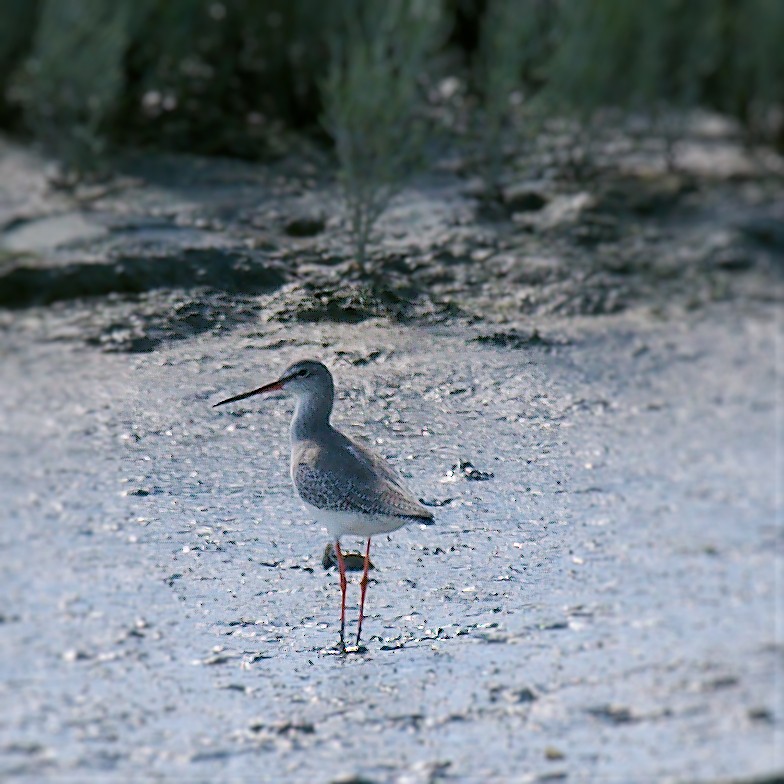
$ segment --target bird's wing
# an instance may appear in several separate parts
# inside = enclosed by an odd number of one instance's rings
[[[305,502],[320,509],[397,517],[427,522],[433,519],[432,514],[415,500],[403,494],[395,487],[385,483],[379,492],[370,490],[368,486],[342,477],[338,478],[334,473],[300,463],[295,469],[294,478],[298,493]]]
[[[398,489],[404,495],[410,497],[411,495],[407,489],[402,478],[389,462],[373,452],[362,444],[339,433],[337,435],[343,440],[345,447],[366,470],[374,475],[382,477],[384,481],[389,483]]]
[[[297,461],[292,472],[297,491],[304,501],[320,509],[392,516],[428,522],[433,519],[432,513],[421,505],[406,489],[401,480],[389,465],[359,445],[346,439],[342,451],[339,474],[330,467],[335,464],[326,454],[309,454],[310,459]]]

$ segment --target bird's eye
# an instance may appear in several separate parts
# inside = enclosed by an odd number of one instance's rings
[[[303,378],[308,376],[310,372],[306,369],[301,369],[297,372],[297,376]]]

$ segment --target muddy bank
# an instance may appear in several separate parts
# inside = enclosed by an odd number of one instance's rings
[[[775,578],[782,557],[781,500],[776,494],[781,396],[781,180],[722,135],[715,143],[683,148],[682,173],[652,172],[624,155],[589,187],[543,169],[489,198],[455,160],[406,193],[390,213],[376,263],[362,272],[351,265],[320,162],[305,158],[278,171],[229,162],[170,159],[128,161],[116,179],[66,192],[52,188],[41,160],[6,143],[0,161],[2,407],[0,411],[0,567],[4,605],[0,610],[0,774],[15,781],[238,780],[416,782],[451,781],[727,781],[780,776],[782,719],[774,684],[783,662]],[[272,378],[292,360],[305,355],[325,360],[338,380],[337,424],[387,456],[436,514],[436,526],[408,528],[374,541],[365,656],[336,657],[325,652],[337,637],[339,591],[333,570],[324,569],[325,533],[304,514],[287,476],[288,402],[251,399],[229,411],[211,409],[216,400]],[[360,590],[351,584],[352,619]]]
[[[115,162],[116,174],[102,182],[55,187],[46,161],[4,140],[0,157],[0,306],[12,310],[91,299],[96,315],[84,338],[116,350],[145,351],[189,333],[179,311],[199,309],[227,312],[223,321],[203,313],[194,319],[190,335],[234,324],[225,302],[239,295],[266,320],[292,322],[328,321],[355,323],[381,316],[408,323],[441,323],[455,317],[501,322],[540,316],[606,315],[639,308],[655,313],[695,308],[736,297],[779,301],[784,254],[784,163],[769,151],[742,148],[731,126],[714,117],[696,117],[677,146],[677,169],[672,172],[655,136],[643,143],[620,130],[595,149],[590,168],[577,174],[569,157],[541,142],[510,160],[500,187],[485,188],[468,153],[451,148],[433,156],[430,173],[417,179],[395,200],[379,226],[379,239],[367,269],[356,268],[341,216],[333,170],[321,151],[305,147],[273,166],[186,157],[129,155]],[[115,325],[119,320],[134,324],[132,338],[118,341]]]
[[[417,327],[370,320],[349,329],[331,324],[237,325],[224,335],[203,334],[131,356],[100,351],[77,340],[40,341],[23,322],[6,330],[0,475],[3,503],[2,719],[0,765],[13,780],[252,780],[264,773],[274,780],[463,781],[729,780],[775,771],[774,737],[782,721],[772,684],[781,665],[773,569],[782,549],[775,475],[777,382],[774,341],[783,338],[771,306],[723,304],[676,322],[625,317],[537,322],[548,344],[500,345],[477,326]],[[318,355],[331,365],[340,384],[336,422],[387,455],[421,496],[436,503],[437,526],[406,529],[375,541],[367,623],[367,655],[343,658],[322,653],[337,636],[339,590],[334,573],[322,567],[325,533],[307,519],[290,488],[286,465],[289,406],[284,401],[249,402],[225,413],[209,406],[221,396],[271,378],[292,358]],[[493,477],[471,482],[452,468],[462,458]],[[355,618],[358,587],[349,593]]]

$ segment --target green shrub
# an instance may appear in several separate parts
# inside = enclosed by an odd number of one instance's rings
[[[117,106],[125,83],[123,63],[135,21],[144,3],[139,0],[43,0],[30,55],[16,81],[15,94],[24,111],[26,122],[36,135],[48,148],[76,169],[92,169],[103,152],[104,128]]]
[[[330,65],[322,86],[325,126],[334,141],[340,168],[339,172],[356,263],[364,266],[374,225],[408,175],[421,159],[424,138],[419,81],[439,36],[441,17],[440,5],[432,0],[366,0],[362,2],[344,4],[345,18],[330,40]]]
[[[679,109],[710,105],[743,118],[747,106],[755,102],[780,104],[784,96],[784,5],[777,0],[663,0],[647,3],[631,3],[626,0],[560,0],[555,30],[556,47],[545,67],[546,84],[542,95],[554,108],[586,114],[607,106],[655,112],[664,108]]]
[[[313,0],[225,0],[216,4],[195,0],[154,0],[143,34],[136,39],[128,57],[128,90],[123,109],[123,130],[127,141],[212,154],[264,157],[274,148],[273,137],[280,126],[299,127],[316,124],[320,109],[317,81],[322,73],[327,56],[325,39],[331,23],[332,4]]]
[[[488,185],[498,187],[503,161],[504,130],[511,124],[513,111],[513,98],[516,92],[520,101],[526,101],[536,88],[536,75],[548,51],[552,4],[542,0],[495,0],[489,4],[482,18],[478,50],[474,59],[474,77],[482,102],[482,114],[478,117],[480,139],[482,144],[484,175]]]
[[[335,140],[345,179],[354,194],[374,183],[400,182],[422,140],[418,125],[421,76],[440,67],[438,57],[453,64],[451,75],[466,77],[465,64],[473,62],[472,81],[482,99],[481,132],[489,180],[498,179],[504,130],[510,118],[510,95],[519,93],[526,111],[587,117],[608,106],[652,115],[704,106],[726,112],[763,134],[784,133],[784,1],[778,0],[469,0],[117,0],[3,0],[0,33],[0,125],[26,128],[75,166],[89,167],[110,144],[150,145],[202,153],[262,157],[271,151],[280,128],[315,128],[321,117]],[[368,210],[351,218],[359,235],[365,236],[394,188],[385,184],[372,198]],[[442,30],[454,29],[450,51],[444,52]],[[381,141],[378,126],[399,126],[400,131],[385,129]],[[386,173],[377,159],[389,155]]]
[[[767,135],[771,129],[767,127],[773,109],[780,114],[784,100],[784,5],[778,0],[746,0],[742,3],[725,1],[720,4],[722,10],[718,23],[725,41],[721,59],[706,86],[706,98],[709,103],[743,121],[746,125]],[[779,130],[784,137],[784,123]]]

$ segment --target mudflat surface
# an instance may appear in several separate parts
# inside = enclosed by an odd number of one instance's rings
[[[781,574],[784,537],[781,526],[784,165],[773,153],[752,155],[725,126],[705,120],[678,146],[678,172],[667,171],[659,147],[609,141],[592,179],[576,181],[550,149],[514,161],[501,193],[483,192],[460,157],[446,157],[392,205],[368,266],[353,265],[334,206],[337,193],[322,159],[304,154],[277,167],[155,156],[129,158],[107,181],[65,188],[52,182],[44,161],[30,151],[0,139],[0,596],[0,779],[18,781],[616,782],[773,781],[784,772]],[[327,534],[303,512],[288,479],[288,400],[254,399],[214,411],[212,402],[272,380],[291,360],[323,359],[337,378],[336,424],[385,455],[436,513],[437,523],[375,538],[363,654],[333,655],[340,620],[337,575],[321,566]],[[452,469],[463,459],[492,477],[472,482]],[[359,593],[355,575],[350,592],[353,633]]]
[[[464,326],[417,328],[370,322],[351,328],[329,325],[234,329],[230,337],[203,336],[143,355],[117,355],[65,341],[30,340],[31,327],[3,335],[2,500],[2,772],[18,780],[336,780],[358,774],[371,781],[614,780],[714,780],[772,773],[783,721],[773,685],[782,660],[773,573],[783,544],[776,518],[777,395],[782,391],[775,363],[782,327],[771,308],[716,307],[682,323],[624,318],[547,324],[545,346],[513,348],[475,341],[484,331]],[[411,527],[375,540],[365,655],[335,656],[325,652],[337,637],[337,577],[320,565],[326,534],[302,512],[287,479],[287,402],[266,400],[213,411],[211,401],[269,379],[296,356],[320,356],[332,366],[340,389],[335,421],[388,456],[424,499],[442,501],[434,528]],[[443,481],[460,456],[495,475],[487,481]]]

